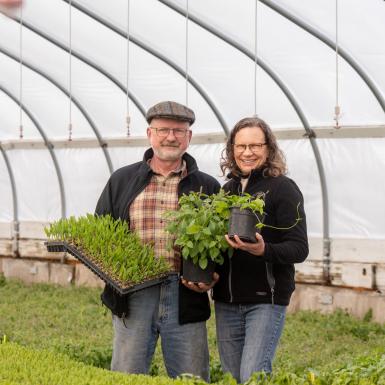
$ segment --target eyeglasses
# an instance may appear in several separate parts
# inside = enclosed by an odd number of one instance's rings
[[[166,137],[169,135],[170,131],[172,131],[174,136],[178,138],[182,138],[186,136],[187,132],[191,131],[190,130],[179,128],[170,128],[164,127],[160,128],[156,127],[149,127],[152,129],[156,131],[157,136],[162,137]]]
[[[243,153],[248,148],[251,152],[255,153],[261,151],[264,145],[265,147],[266,143],[256,143],[254,144],[247,144],[249,145],[243,144],[234,144],[234,148],[235,152],[239,153]]]

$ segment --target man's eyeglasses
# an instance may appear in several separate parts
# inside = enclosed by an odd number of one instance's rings
[[[264,145],[265,147],[266,143],[256,143],[254,144],[247,144],[249,145],[243,144],[234,144],[234,148],[235,152],[239,153],[243,153],[248,148],[251,152],[256,153],[261,151]]]
[[[186,136],[187,132],[191,131],[190,130],[179,128],[168,128],[164,127],[160,128],[154,127],[149,127],[152,129],[156,131],[157,136],[162,137],[167,137],[169,134],[171,130],[176,138],[182,138]]]

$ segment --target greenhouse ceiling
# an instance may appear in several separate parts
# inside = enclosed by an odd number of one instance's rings
[[[196,112],[197,120],[193,127],[193,142],[189,150],[197,159],[201,169],[223,180],[219,170],[219,160],[226,134],[241,117],[257,114],[272,126],[287,157],[290,173],[304,192],[310,235],[328,241],[330,237],[385,239],[385,214],[380,197],[385,196],[385,185],[381,180],[385,164],[385,0],[272,1],[264,0],[113,0],[25,0],[23,7],[0,15],[0,183],[0,222],[13,224],[22,221],[50,221],[62,216],[77,215],[93,211],[98,197],[110,173],[124,165],[141,159],[146,145],[144,115],[147,108],[162,100],[175,100],[189,105]]]

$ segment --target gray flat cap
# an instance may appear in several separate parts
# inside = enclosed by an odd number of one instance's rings
[[[146,121],[150,124],[152,119],[157,118],[164,118],[189,122],[191,126],[195,120],[195,115],[193,111],[187,107],[183,105],[173,101],[163,101],[149,108],[146,115]]]

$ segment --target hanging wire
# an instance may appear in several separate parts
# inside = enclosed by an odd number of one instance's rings
[[[69,0],[69,115],[68,136],[68,141],[72,141],[72,0]]]
[[[19,55],[20,59],[19,76],[19,139],[23,139],[24,136],[23,131],[23,113],[22,108],[23,100],[22,102],[23,92],[23,38],[23,10],[22,12],[23,7],[21,5],[20,10],[20,20],[19,43]]]
[[[255,24],[254,22],[255,28],[254,38],[255,52],[254,75],[254,115],[258,117],[258,108],[257,87],[257,75],[258,61],[257,57],[258,51],[258,0],[255,0]]]
[[[335,127],[336,129],[340,128],[339,119],[340,119],[341,109],[339,103],[339,53],[338,34],[338,30],[339,22],[338,18],[339,14],[338,5],[338,0],[335,0],[335,25],[336,47],[336,51],[335,49],[336,55],[335,61],[336,75],[336,97],[335,112],[334,110],[335,115],[334,117],[335,123]]]
[[[185,84],[185,90],[186,94],[185,96],[186,102],[186,106],[188,106],[188,82],[189,78],[188,73],[188,35],[189,29],[188,31],[189,17],[189,0],[186,0],[186,16],[185,35]]]
[[[129,49],[130,27],[130,0],[127,0],[127,46],[126,53],[127,51],[126,66],[126,93],[127,91],[126,99],[127,103],[126,108],[126,120],[127,136],[130,136],[130,123],[131,117],[130,119],[129,100],[129,67],[130,53]]]

